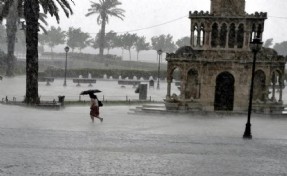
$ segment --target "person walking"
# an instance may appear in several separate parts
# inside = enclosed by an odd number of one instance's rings
[[[89,95],[91,99],[90,114],[90,116],[92,120],[92,122],[94,122],[94,118],[96,118],[100,119],[101,122],[103,122],[103,118],[99,117],[99,102],[97,96],[93,94],[89,94]]]

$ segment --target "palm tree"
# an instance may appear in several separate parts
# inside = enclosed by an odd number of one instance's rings
[[[70,6],[69,1],[73,3],[73,0],[18,0],[17,8],[19,13],[24,8],[24,18],[26,22],[26,93],[24,102],[28,104],[35,104],[39,103],[38,88],[38,37],[39,25],[38,21],[40,18],[40,4],[45,14],[49,13],[50,15],[55,17],[59,23],[59,16],[58,12],[59,12],[58,8],[55,2],[60,5],[64,12],[67,17],[72,14],[72,10]],[[0,15],[0,22],[2,22],[3,17],[2,13],[6,11],[4,7],[7,5],[10,7],[16,0],[1,0]]]
[[[22,8],[17,7],[23,3],[23,1],[21,0],[0,0],[0,21],[2,22],[3,18],[6,18],[6,22],[7,46],[7,56],[6,63],[7,67],[6,72],[6,76],[13,77],[17,58],[14,56],[15,48],[16,35],[18,28],[17,24],[19,23],[21,18],[23,18],[23,13],[24,9]],[[44,15],[46,14],[40,13],[40,18],[39,16],[40,21],[46,25],[47,25],[45,18],[48,16]],[[46,32],[45,28],[40,24],[40,28],[45,32]],[[22,24],[23,26],[23,21]]]
[[[115,7],[122,4],[122,3],[117,0],[99,0],[99,3],[93,2],[91,2],[91,7],[86,15],[87,16],[89,16],[95,14],[99,14],[99,16],[97,18],[97,22],[100,26],[101,25],[100,35],[100,39],[99,48],[100,48],[99,52],[100,56],[103,56],[105,40],[105,32],[106,24],[107,24],[109,20],[109,16],[114,16],[123,20],[124,14],[122,13],[126,12],[122,9],[118,8]]]
[[[73,13],[68,0],[18,0],[24,2],[24,16],[26,23],[26,49],[27,47],[26,54],[26,93],[24,102],[28,104],[37,104],[40,102],[38,94],[38,36],[39,26],[38,19],[39,21],[40,5],[41,5],[45,14],[49,13],[51,16],[55,16],[58,23],[59,19],[58,8],[55,2],[57,2],[63,10],[66,16],[69,17],[69,14]],[[69,0],[73,3],[73,0]],[[21,6],[21,3],[18,5]]]
[[[10,1],[6,1],[2,0],[1,3],[2,8],[0,16],[1,16],[1,20],[2,22],[3,18],[6,18],[6,24],[7,44],[7,56],[6,63],[7,67],[6,72],[6,76],[10,77],[14,76],[14,69],[16,61],[16,57],[14,56],[15,46],[15,42],[17,30],[17,22],[18,22],[21,11],[18,11],[18,0]]]

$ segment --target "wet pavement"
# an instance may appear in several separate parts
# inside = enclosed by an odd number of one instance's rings
[[[246,120],[246,116],[241,115],[227,116],[210,115],[206,116],[197,115],[159,114],[135,114],[128,111],[134,106],[105,106],[101,108],[101,115],[104,119],[103,124],[99,120],[92,123],[89,117],[89,106],[67,106],[64,110],[57,111],[29,108],[0,104],[0,175],[25,176],[35,175],[52,176],[107,175],[148,175],[152,176],[161,175],[226,176],[287,176],[287,118],[281,117],[251,116],[253,140],[242,140]]]

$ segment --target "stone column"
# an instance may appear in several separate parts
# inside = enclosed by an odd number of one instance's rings
[[[197,47],[200,47],[200,41],[201,37],[200,28],[198,28],[197,31]]]
[[[244,31],[243,44],[243,49],[246,49],[247,47],[246,39],[247,35],[245,29]]]
[[[220,48],[221,36],[220,38],[221,30],[221,26],[219,26],[218,29],[218,37],[216,43],[217,43],[216,48]]]
[[[196,99],[199,99],[200,98],[201,84],[199,81],[197,87],[197,92]]]
[[[168,79],[167,82],[167,92],[166,99],[170,99],[170,98],[171,94],[170,96],[171,92],[171,85],[172,79]]]
[[[250,31],[246,31],[245,45],[247,49],[248,48],[251,46],[249,44],[252,39],[251,40],[252,34],[252,32]]]
[[[209,48],[210,44],[209,46],[209,38],[210,32],[211,31],[207,30],[204,32],[205,36],[204,34],[204,39],[203,43],[204,41],[203,46],[205,48]]]
[[[226,49],[230,47],[228,45],[229,43],[229,34],[230,30],[228,26],[227,28],[226,39],[225,47]]]
[[[186,82],[188,82],[184,79],[185,80],[181,80],[181,85],[180,96],[182,100],[185,100],[186,99],[185,95],[186,87]]]
[[[276,77],[274,73],[272,75],[272,79],[271,77],[272,81],[271,79],[272,85],[272,95],[271,100],[274,101],[275,101],[275,91]]]
[[[209,36],[208,34],[209,38],[208,44],[209,43],[208,45],[210,46],[208,47],[211,48],[211,44],[212,36],[212,31],[213,30],[209,31]]]
[[[282,102],[283,88],[283,83],[284,79],[283,81],[282,76],[280,76],[279,81],[279,102],[281,103]]]

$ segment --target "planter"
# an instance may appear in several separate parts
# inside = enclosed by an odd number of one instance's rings
[[[179,108],[179,102],[165,102],[166,109],[169,110],[178,110]]]

